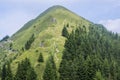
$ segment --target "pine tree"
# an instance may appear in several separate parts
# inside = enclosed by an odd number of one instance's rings
[[[23,80],[21,79],[22,73],[22,68],[20,63],[19,62],[17,69],[17,71],[15,75],[14,80]]]
[[[7,75],[5,80],[13,80],[13,77],[10,64],[9,61],[6,67],[6,75]]]
[[[69,34],[66,27],[64,26],[63,30],[62,31],[62,36],[66,37],[67,39],[69,35]]]
[[[64,44],[65,50],[64,49],[62,59],[59,70],[60,76],[60,80],[69,80],[67,79],[72,80],[76,80],[78,78],[77,73],[77,68],[78,64],[77,66],[79,59],[80,58],[76,58],[79,56],[79,52],[77,52],[77,46],[75,36],[74,34],[76,33],[72,32],[72,34],[70,34],[68,38],[65,42],[65,46]]]
[[[104,75],[106,78],[107,80],[109,77],[110,73],[110,69],[109,64],[107,59],[105,58],[103,65],[103,71]]]
[[[4,64],[2,69],[1,76],[1,80],[13,80],[13,77],[10,65],[9,61],[7,64]]]
[[[25,61],[26,60],[22,61],[22,62],[18,64],[18,68],[15,76],[15,80],[24,80],[22,79],[26,80],[27,72],[28,67],[27,69],[28,66]]]
[[[4,64],[2,68],[2,73],[1,71],[2,76],[1,74],[1,80],[5,80],[5,79],[7,76],[6,65]]]
[[[37,76],[34,70],[31,66],[29,59],[26,58],[26,59],[22,61],[22,62],[18,64],[18,67],[14,80],[37,80]]]
[[[34,41],[35,37],[34,38],[34,33],[25,44],[25,49],[28,50],[30,49],[31,45]]]
[[[85,73],[86,69],[85,66],[84,59],[82,55],[81,54],[78,58],[78,61],[81,61],[76,63],[78,63],[77,67],[78,66],[76,73],[77,72],[76,76],[77,74],[77,79],[75,80],[80,80],[78,79],[83,80],[85,80],[85,76],[84,76],[86,72]]]
[[[86,78],[85,80],[93,80],[94,76],[95,78],[95,74],[96,72],[94,66],[93,68],[93,63],[90,56],[88,56],[86,61],[85,62],[85,69],[86,67],[85,71],[86,70],[85,74]]]
[[[30,70],[27,71],[27,76],[26,80],[37,80],[37,75],[32,67],[28,69]]]
[[[53,56],[50,56],[46,64],[46,65],[43,76],[43,80],[58,80],[58,78],[56,66],[54,62]]]
[[[10,50],[11,50],[13,46],[13,44],[11,42],[9,46]]]
[[[38,62],[44,62],[43,56],[41,52],[38,58]]]

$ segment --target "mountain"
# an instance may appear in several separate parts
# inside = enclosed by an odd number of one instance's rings
[[[98,31],[101,35],[102,33],[102,31],[107,31],[103,26],[99,24],[95,24],[89,21],[69,10],[61,6],[57,5],[58,6],[53,6],[48,9],[42,13],[37,17],[34,19],[33,19],[27,23],[18,31],[11,37],[6,41],[0,42],[0,60],[1,64],[0,65],[3,65],[5,62],[10,61],[11,63],[11,68],[13,72],[13,74],[15,74],[17,69],[18,63],[19,63],[26,58],[30,59],[31,64],[32,66],[35,70],[38,76],[38,79],[41,80],[44,72],[45,66],[49,56],[54,55],[54,60],[58,71],[60,63],[61,62],[64,48],[64,44],[66,40],[66,38],[62,36],[62,31],[65,25],[66,26],[67,26],[68,33],[70,34],[74,32],[77,28],[85,26],[87,32],[91,31],[89,29],[91,25],[93,25],[100,29]],[[44,62],[43,63],[39,63],[38,60],[39,56],[42,52],[44,60]],[[116,43],[118,43],[117,40]],[[106,33],[105,35],[107,35]]]
[[[37,18],[30,21],[26,24],[25,25],[24,27],[20,29],[17,33],[13,35],[11,39],[18,45],[18,44],[20,45],[16,47],[23,47],[26,41],[27,41],[31,34],[36,34],[34,35],[38,37],[39,33],[45,31],[43,30],[47,30],[49,27],[51,30],[51,26],[53,28],[59,28],[58,34],[56,35],[60,35],[62,28],[65,25],[63,24],[72,23],[69,25],[73,26],[71,25],[80,24],[80,26],[82,22],[84,24],[88,26],[90,22],[79,16],[65,8],[61,6],[54,6],[48,9],[37,17]],[[48,34],[51,36],[53,35]],[[23,36],[23,33],[25,35]],[[25,37],[26,38],[22,38],[24,37]],[[80,21],[81,23],[79,23]],[[72,17],[69,17],[70,16]]]
[[[11,37],[11,39],[13,42],[13,49],[23,49],[21,48],[25,46],[25,44],[32,34],[36,35],[35,36],[35,41],[33,42],[30,50],[26,51],[13,62],[13,64],[20,60],[21,60],[26,57],[29,57],[31,59],[31,63],[33,63],[33,66],[38,67],[38,68],[35,69],[40,69],[42,73],[43,69],[44,65],[45,67],[44,63],[43,66],[43,67],[42,67],[37,66],[37,63],[35,63],[38,55],[39,55],[40,51],[44,56],[46,60],[47,58],[50,53],[54,53],[56,52],[56,57],[57,61],[56,62],[58,67],[59,65],[62,54],[62,50],[63,52],[65,38],[61,36],[62,28],[63,30],[64,25],[69,24],[70,26],[69,31],[70,31],[75,28],[76,28],[76,25],[79,26],[85,25],[87,27],[89,26],[90,22],[87,20],[79,16],[67,9],[61,6],[54,6],[48,9],[37,17],[38,18],[31,20],[33,21],[28,22],[27,24]],[[38,50],[39,52],[37,53],[34,51]],[[56,51],[57,49],[58,51],[57,53]],[[57,59],[58,58],[60,59]]]
[[[0,55],[1,55],[1,62],[12,61],[12,65],[13,73],[15,73],[19,61],[20,61],[26,58],[26,57],[30,59],[31,62],[33,67],[35,67],[35,70],[38,71],[38,70],[42,72],[37,72],[37,74],[42,74],[44,70],[45,62],[44,64],[40,64],[40,66],[38,66],[39,64],[37,61],[38,55],[41,53],[43,53],[43,55],[46,62],[48,56],[52,53],[53,55],[53,53],[57,56],[55,56],[57,67],[57,69],[61,60],[62,52],[64,48],[64,45],[65,39],[62,35],[61,33],[64,26],[68,24],[70,27],[68,28],[70,33],[73,29],[74,29],[79,26],[83,26],[84,24],[87,28],[91,23],[91,22],[87,20],[82,17],[81,17],[69,10],[64,7],[57,5],[58,6],[53,6],[48,9],[42,13],[37,17],[34,19],[33,19],[27,23],[18,31],[11,37],[7,40],[9,41],[3,42],[6,44],[1,44],[5,47],[4,49],[6,50],[2,50],[2,51]],[[26,43],[34,33],[35,39],[31,46],[29,50],[22,51],[22,48],[24,48]],[[11,43],[12,45],[11,50],[9,47]],[[41,76],[38,77],[41,78]],[[3,53],[4,51],[4,54],[2,54]]]

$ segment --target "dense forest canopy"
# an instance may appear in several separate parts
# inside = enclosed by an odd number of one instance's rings
[[[78,28],[69,35],[69,37],[65,37],[68,39],[65,42],[65,46],[64,44],[65,50],[63,51],[63,55],[59,70],[60,74],[60,80],[118,80],[120,79],[119,74],[120,76],[120,64],[119,66],[120,62],[120,49],[119,44],[117,47],[116,43],[120,44],[119,43],[120,41],[120,37],[117,35],[119,34],[115,34],[108,31],[101,25],[90,25],[89,28],[89,32],[86,31],[86,27],[85,26],[81,27]]]

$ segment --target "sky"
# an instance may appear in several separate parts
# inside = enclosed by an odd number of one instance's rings
[[[7,35],[11,36],[12,35],[22,27],[26,23],[30,20],[36,18],[37,16],[48,8],[54,5],[59,5],[63,6],[76,13],[80,16],[81,16],[95,23],[103,24],[109,31],[111,31],[115,32],[120,33],[120,0],[0,0],[0,39]]]

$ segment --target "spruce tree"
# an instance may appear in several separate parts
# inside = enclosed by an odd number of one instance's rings
[[[5,80],[13,80],[13,75],[11,69],[11,68],[9,61],[6,67],[6,75],[7,75]]]
[[[22,62],[18,64],[18,67],[14,80],[37,80],[37,76],[34,70],[31,66],[29,59],[26,58],[26,59],[22,61]]]
[[[43,56],[41,52],[38,58],[38,62],[44,62]]]
[[[14,80],[23,80],[21,79],[22,73],[22,68],[20,63],[18,63],[18,65],[17,70],[15,75]]]
[[[4,64],[2,68],[2,73],[1,71],[2,76],[1,74],[1,80],[5,80],[5,79],[7,76],[6,65]]]
[[[86,68],[84,59],[82,55],[80,55],[79,58],[80,63],[79,61],[78,63],[77,76],[78,76],[77,80],[81,79],[79,80],[85,80],[86,78],[85,74],[86,76]]]
[[[4,64],[2,69],[1,76],[1,80],[13,80],[13,77],[10,65],[9,61],[7,64]]]
[[[69,34],[66,27],[64,26],[63,30],[62,31],[62,36],[66,37],[67,39],[69,35]]]
[[[85,62],[85,69],[86,67],[85,71],[86,70],[85,74],[86,78],[85,80],[93,80],[95,76],[95,72],[96,73],[94,66],[93,68],[93,63],[90,56],[88,56],[86,61]]]
[[[56,66],[54,61],[53,56],[50,56],[46,64],[46,65],[43,75],[43,80],[58,80],[58,78]]]
[[[29,39],[25,44],[25,49],[28,50],[29,50],[31,46],[34,41],[35,38],[33,33],[32,35]]]
[[[103,65],[103,73],[107,80],[109,78],[110,74],[110,67],[107,59],[105,58]]]
[[[27,71],[27,76],[26,80],[37,80],[37,75],[32,67],[28,69],[30,70]]]

